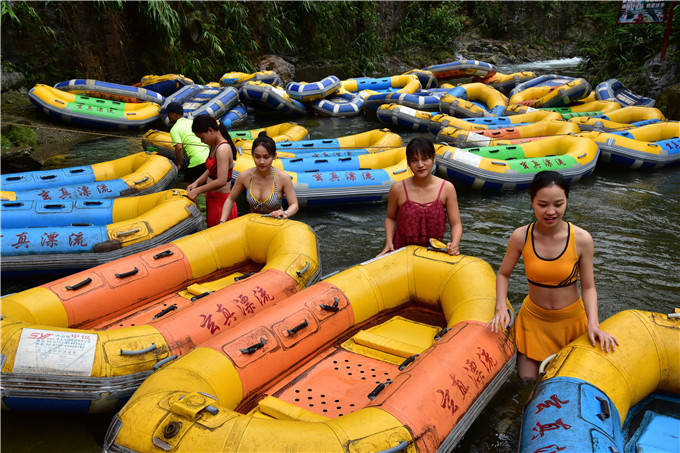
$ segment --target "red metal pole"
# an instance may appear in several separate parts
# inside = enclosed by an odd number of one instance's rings
[[[660,57],[660,62],[663,62],[665,55],[672,23],[674,4],[674,2],[670,2],[668,7],[670,11],[667,20],[667,25],[666,29]]]

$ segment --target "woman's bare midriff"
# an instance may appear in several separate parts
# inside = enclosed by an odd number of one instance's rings
[[[539,286],[529,283],[529,294],[533,302],[543,308],[550,310],[558,310],[570,305],[579,299],[580,295],[576,284],[565,287],[549,288]]]

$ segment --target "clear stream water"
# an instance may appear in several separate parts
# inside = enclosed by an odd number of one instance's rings
[[[678,232],[678,215],[680,211],[680,172],[677,167],[645,172],[605,167],[600,165],[590,177],[572,185],[566,218],[591,232],[595,245],[594,265],[601,321],[619,311],[631,308],[669,313],[680,304],[680,238]],[[310,225],[317,235],[324,274],[345,269],[375,256],[383,248],[385,204],[303,209],[294,218]],[[111,415],[78,415],[1,412],[2,448],[9,452],[101,452],[101,446]],[[486,194],[458,187],[459,203],[464,230],[461,246],[462,253],[481,257],[497,270],[504,254],[508,237],[514,228],[533,219],[527,193]],[[514,376],[499,392],[476,421],[455,450],[459,452],[515,452],[517,447],[522,410],[532,388],[520,385]],[[89,164],[123,156],[140,150],[140,132],[128,137],[102,139],[77,145],[59,163],[60,167]],[[311,138],[335,137],[383,127],[377,120],[360,117],[335,119],[310,117],[296,120],[310,131]],[[517,311],[527,288],[520,264],[511,277],[509,298]],[[34,286],[50,279],[3,280],[2,295]],[[244,129],[267,126],[287,119],[250,115]],[[405,142],[419,134],[396,130]],[[502,70],[525,70],[515,67]]]

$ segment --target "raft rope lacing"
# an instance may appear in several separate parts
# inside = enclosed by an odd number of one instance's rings
[[[62,132],[67,132],[98,136],[102,138],[116,138],[137,141],[141,144],[146,138],[87,131],[76,129],[67,129],[50,126],[26,124],[10,122],[0,122],[3,126],[7,125],[16,126],[47,129]],[[374,149],[383,150],[406,147],[405,145],[397,146],[387,146],[332,147],[316,148],[310,151],[319,152],[345,151],[357,149],[364,149],[369,150]],[[277,152],[285,153],[297,150],[310,150],[310,148],[302,146],[287,148],[284,150],[277,150]],[[485,143],[494,138],[486,137],[483,139],[473,140],[466,140],[466,143]],[[560,134],[553,134],[539,137],[543,138],[563,136],[575,136],[575,133],[564,133]],[[518,137],[513,138],[500,138],[495,140],[501,140],[530,139],[535,137]],[[156,143],[170,144],[169,148],[174,146],[172,142],[155,139]],[[637,128],[631,125],[615,129],[623,131]],[[513,144],[493,145],[494,146],[517,146],[527,142]],[[231,138],[235,141],[254,141],[235,137]],[[601,131],[595,130],[583,132],[597,132],[606,133],[612,131]],[[497,129],[504,129],[521,126],[505,126]],[[437,144],[443,144],[451,147],[449,143],[438,141]],[[460,128],[455,128],[467,132],[473,132],[473,130],[464,130]],[[496,130],[491,128],[485,130]]]

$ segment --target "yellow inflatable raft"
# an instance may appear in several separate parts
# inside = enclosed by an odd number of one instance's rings
[[[202,214],[194,202],[187,197],[185,190],[173,189],[151,194],[102,200],[46,202],[36,201],[2,202],[2,272],[72,272],[101,264],[148,249],[195,232],[204,227]]]
[[[480,411],[514,369],[514,348],[511,338],[502,333],[492,334],[485,324],[493,317],[495,301],[495,274],[489,265],[479,258],[449,255],[422,247],[410,246],[334,275],[306,289],[186,355],[150,376],[113,420],[105,437],[105,451],[172,452],[204,451],[217,452],[280,452],[303,451],[326,452],[431,451],[452,449]]]
[[[494,117],[484,118],[475,118],[466,120],[448,115],[444,114],[431,115],[430,120],[432,124],[431,130],[437,131],[448,126],[459,128],[465,130],[494,129],[502,127],[511,127],[511,126],[550,120],[558,120],[562,119],[561,115],[555,112],[540,110],[534,110],[524,113],[498,118]]]
[[[64,91],[42,84],[37,84],[29,92],[29,99],[46,114],[55,119],[80,126],[119,129],[139,129],[147,126],[159,118],[161,105],[153,102],[123,102],[98,98]]]
[[[653,107],[629,106],[590,117],[573,117],[568,120],[575,123],[584,131],[595,130],[606,132],[619,131],[629,129],[656,122],[665,121],[665,117],[659,109]]]
[[[177,173],[176,167],[165,157],[154,153],[140,152],[117,159],[78,167],[7,174],[1,176],[2,181],[0,199],[12,201],[32,200],[53,201],[113,198],[152,193],[166,189],[175,180]]]
[[[454,116],[471,117],[498,116],[504,115],[508,100],[506,96],[491,86],[481,83],[468,83],[456,87],[440,98],[440,111]],[[476,101],[482,103],[486,108],[481,107],[471,101]]]
[[[292,122],[286,122],[273,125],[268,127],[242,131],[229,131],[230,136],[236,145],[249,150],[253,140],[263,131],[276,142],[302,140],[308,137],[308,130],[296,123]],[[175,159],[175,153],[171,138],[168,132],[151,129],[146,132],[142,139],[142,145],[145,150],[150,151],[154,151],[171,159]]]
[[[550,137],[521,144],[479,147],[463,149],[444,145],[435,145],[438,168],[443,177],[475,188],[496,191],[526,189],[536,173],[543,170],[551,170],[558,171],[570,181],[577,181],[590,174],[594,170],[599,153],[598,146],[590,139],[568,135],[564,136]]]
[[[188,352],[219,333],[228,330],[297,291],[316,279],[320,272],[316,238],[306,224],[250,214],[154,248],[0,299],[2,352],[2,387],[3,407],[18,409],[76,410],[94,412],[112,410],[121,399],[126,399],[143,380],[161,364]],[[229,281],[208,282],[219,278]]]
[[[480,129],[472,131],[454,127],[445,127],[441,129],[437,136],[437,141],[464,148],[471,147],[505,145],[527,142],[550,136],[556,136],[579,133],[580,129],[575,123],[564,121],[548,120],[516,126],[494,129]]]
[[[587,335],[583,335],[566,346],[553,358],[548,358],[542,366],[549,362],[524,415],[520,452],[546,451],[547,446],[557,446],[566,451],[670,452],[678,450],[678,406],[680,391],[680,310],[676,309],[675,313],[665,314],[634,310],[627,310],[614,315],[602,323],[601,328],[618,339],[619,345],[615,351],[608,353],[590,345]],[[639,408],[633,407],[656,391],[662,398],[656,400],[658,404]],[[635,415],[635,420],[626,420],[630,414]]]
[[[680,122],[672,121],[648,124],[637,128],[613,132],[601,132],[595,131],[583,132],[578,135],[592,140],[598,145],[604,162],[610,162],[615,165],[637,169],[637,168],[650,169],[680,163]]]

